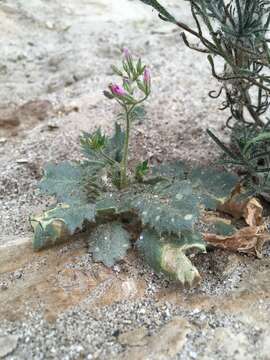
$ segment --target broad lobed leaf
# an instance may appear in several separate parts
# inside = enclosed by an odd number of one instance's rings
[[[229,198],[231,194],[238,182],[238,177],[228,172],[222,171],[218,171],[215,169],[196,168],[191,172],[190,179],[192,183],[194,194],[197,194],[203,206],[207,209],[215,210],[218,206],[222,204]]]
[[[60,202],[71,204],[74,203],[82,203],[87,204],[91,199],[98,187],[95,178],[98,168],[92,164],[88,166],[76,163],[66,161],[57,165],[49,163],[45,169],[45,173],[43,178],[39,185],[40,190],[43,192],[56,197],[59,203]]]
[[[157,195],[147,194],[143,194],[137,197],[133,202],[134,209],[138,211],[144,226],[148,226],[154,229],[160,233],[169,233],[180,234],[184,230],[192,230],[194,225],[198,218],[199,212],[198,206],[199,204],[198,199],[192,195],[186,196],[180,192],[171,198],[168,196],[160,199]]]

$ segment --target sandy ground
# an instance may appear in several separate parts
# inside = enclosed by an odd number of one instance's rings
[[[203,55],[195,53],[185,47],[172,25],[159,21],[151,9],[134,0],[70,0],[63,2],[59,0],[1,0],[0,7],[2,56],[0,60],[0,244],[32,235],[28,220],[29,215],[43,210],[48,201],[37,193],[36,185],[42,174],[42,168],[48,162],[79,158],[78,136],[82,130],[91,130],[101,126],[110,133],[118,110],[117,106],[103,98],[102,91],[112,79],[110,65],[119,62],[122,47],[127,45],[134,54],[142,57],[150,66],[153,79],[153,94],[147,105],[147,119],[133,130],[133,159],[148,159],[152,162],[179,159],[196,163],[212,164],[219,153],[204,132],[209,127],[226,137],[223,127],[226,114],[217,112],[219,102],[208,98],[208,91],[219,88],[215,80],[211,80],[207,62]],[[30,312],[27,318],[5,319],[0,325],[0,336],[15,335],[19,341],[11,359],[71,359],[118,358],[122,352],[130,359],[135,358],[118,340],[118,335],[145,325],[151,335],[157,333],[162,326],[177,315],[192,323],[193,330],[187,337],[183,347],[171,356],[176,359],[268,359],[267,344],[269,314],[264,319],[262,314],[269,312],[269,256],[261,261],[217,251],[197,260],[204,279],[200,289],[189,291],[176,289],[161,277],[157,277],[136,258],[129,264],[120,264],[114,271],[116,277],[123,273],[145,282],[144,295],[131,300],[121,299],[93,312],[82,304],[61,314],[53,324],[46,321],[40,313]],[[15,287],[31,273],[33,266],[19,268],[25,275],[21,278],[13,269],[0,276],[0,283]],[[185,1],[165,1],[185,22],[193,23]],[[79,254],[80,268],[88,270],[94,266],[88,254]],[[258,309],[258,317],[254,316],[254,309]],[[235,348],[230,350],[233,341]]]

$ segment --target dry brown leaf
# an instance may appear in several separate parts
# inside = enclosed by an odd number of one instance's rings
[[[244,218],[248,226],[258,226],[262,224],[262,218],[263,208],[258,199],[254,198],[247,198],[240,196],[245,193],[239,184],[234,191],[230,199],[227,200],[224,204],[220,205],[218,210],[228,214],[232,216],[236,219]]]
[[[240,197],[241,192],[242,194],[242,189],[240,185],[237,185],[237,186],[232,194],[232,195],[226,202],[219,206],[218,210],[222,212],[226,213],[234,217],[235,219],[239,219],[243,216],[243,212],[246,205],[249,199],[244,199]]]
[[[245,253],[259,257],[262,257],[262,249],[265,242],[270,240],[270,234],[267,230],[265,226],[250,226],[241,229],[234,234],[230,236],[224,236],[208,233],[204,233],[204,240],[210,245],[231,251],[233,251]]]
[[[220,213],[212,211],[208,211],[203,214],[201,219],[204,223],[209,224],[214,224],[218,222],[221,222],[228,225],[231,225],[232,221],[229,219],[223,218],[225,217],[220,216]]]
[[[245,219],[246,223],[250,226],[258,226],[262,224],[262,219],[263,208],[259,201],[255,198],[251,198],[247,203],[243,210],[243,216]]]

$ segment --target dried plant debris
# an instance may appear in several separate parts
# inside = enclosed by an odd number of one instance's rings
[[[266,241],[270,241],[270,234],[266,226],[248,226],[250,227],[245,227],[239,230],[234,229],[234,233],[231,235],[227,235],[225,230],[224,235],[212,234],[208,233],[204,234],[204,240],[209,244],[226,250],[245,253],[250,255],[254,255],[258,257],[258,258],[262,257],[262,248]]]
[[[245,198],[240,196],[239,193],[234,193],[234,195],[224,204],[219,208],[224,212],[231,216],[231,220],[225,219],[221,217],[222,213],[217,213],[209,215],[204,215],[204,221],[215,226],[213,233],[204,233],[204,240],[210,245],[231,251],[246,253],[250,255],[254,255],[258,257],[262,257],[262,249],[265,242],[270,240],[270,234],[267,226],[262,217],[263,211],[263,207],[257,198]],[[237,228],[237,221],[242,217],[248,226]],[[235,225],[231,224],[235,221]]]

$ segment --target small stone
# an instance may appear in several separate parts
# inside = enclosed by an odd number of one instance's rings
[[[1,336],[0,339],[0,358],[4,358],[6,356],[10,354],[16,349],[18,342],[18,337],[15,335],[8,335],[6,336]]]
[[[134,348],[123,353],[119,359],[127,359],[138,360],[145,359],[166,360],[175,358],[176,354],[180,352],[186,342],[187,335],[191,332],[192,326],[188,321],[183,318],[179,317],[175,317],[160,329],[155,335],[147,337],[142,338],[142,340],[147,340],[146,345]]]
[[[19,279],[22,278],[23,274],[23,272],[21,271],[15,271],[14,276],[15,279]]]
[[[53,122],[49,122],[47,125],[47,129],[50,131],[52,131],[56,129],[60,129],[59,128],[58,124],[57,124]]]
[[[0,290],[7,290],[8,288],[8,284],[5,282],[1,282],[0,285]]]
[[[141,327],[132,331],[121,334],[118,338],[118,340],[121,345],[134,346],[142,346],[147,344],[147,338],[148,332],[146,328],[145,327]]]
[[[16,159],[16,163],[21,164],[27,164],[28,163],[28,159],[22,158],[17,160]]]
[[[54,29],[54,25],[51,21],[47,21],[46,23],[46,27],[50,30]]]

